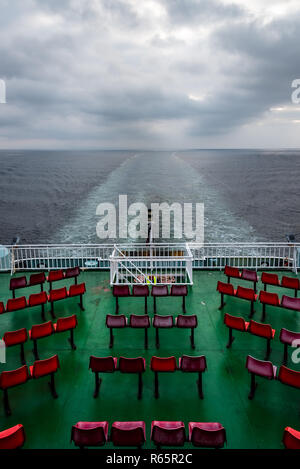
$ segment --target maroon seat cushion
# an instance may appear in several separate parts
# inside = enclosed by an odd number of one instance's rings
[[[218,448],[223,447],[226,440],[226,432],[224,427],[220,423],[216,422],[189,422],[189,441],[191,441],[194,446],[205,447],[211,447]]]
[[[283,276],[281,280],[281,286],[286,288],[298,290],[300,287],[299,279],[291,277]]]
[[[80,447],[89,446],[100,446],[104,445],[107,440],[108,434],[108,421],[103,421],[101,422],[78,422],[72,426],[71,439],[75,444],[75,445]]]
[[[130,327],[135,328],[146,328],[150,327],[150,320],[148,315],[136,315],[132,314],[131,316],[130,314],[129,325]]]
[[[132,292],[132,296],[141,297],[149,296],[149,289],[148,285],[133,285]]]
[[[188,292],[187,285],[172,285],[171,288],[171,296],[187,296]]]
[[[97,357],[92,355],[90,358],[89,369],[90,369],[94,372],[114,372],[117,368],[117,358],[112,356],[106,357]]]
[[[110,439],[115,446],[140,446],[144,443],[146,438],[145,433],[145,422],[141,421],[134,421],[130,422],[113,422],[111,429]]]
[[[197,316],[195,315],[177,315],[179,316],[175,319],[175,323],[178,328],[193,328],[197,327]]]
[[[191,356],[183,355],[183,356],[179,358],[179,369],[184,372],[201,372],[205,371],[207,367],[206,358],[204,355],[200,356]]]
[[[276,375],[276,373],[277,367],[273,365],[270,361],[265,361],[256,359],[248,354],[246,363],[246,367],[250,373],[253,373],[259,376],[264,377],[268,379],[274,379]]]
[[[151,428],[151,439],[156,445],[173,446],[183,446],[186,440],[185,429],[184,423],[181,421],[152,421]]]
[[[282,298],[281,302],[281,306],[284,308],[300,311],[300,298],[288,297],[290,296],[283,295]]]
[[[11,278],[10,281],[10,290],[12,290],[26,287],[27,285],[27,280],[25,276],[21,276],[23,277]]]
[[[152,285],[152,290],[151,292],[152,296],[160,297],[164,296],[168,296],[168,289],[167,285],[154,285],[153,287]]]
[[[153,327],[158,328],[171,328],[174,326],[173,317],[172,315],[168,315],[164,316],[155,314],[153,320]]]
[[[65,278],[72,278],[76,277],[80,275],[80,270],[78,266],[70,268],[68,268],[66,269],[64,274]]]
[[[122,328],[126,327],[127,323],[127,317],[126,319],[125,315],[107,315],[106,318],[106,326],[112,328]]]
[[[113,295],[116,296],[125,297],[130,296],[130,292],[129,287],[128,285],[114,285],[113,288]]]
[[[140,373],[145,371],[145,359],[141,357],[133,358],[120,357],[119,360],[119,371],[125,373]]]
[[[242,269],[242,271],[241,278],[245,280],[253,281],[254,282],[258,282],[258,279],[257,272],[252,270],[246,269]]]
[[[46,281],[46,277],[44,272],[39,273],[33,274],[30,276],[29,285],[31,286],[35,285],[42,284]]]
[[[295,332],[287,330],[289,329],[282,328],[280,332],[280,341],[289,345],[292,345],[293,341],[298,340],[300,341],[300,332]]]

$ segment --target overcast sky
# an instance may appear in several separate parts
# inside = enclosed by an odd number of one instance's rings
[[[300,147],[300,105],[291,103],[292,81],[300,76],[300,0],[81,0],[0,0],[0,78],[5,79],[7,90],[7,104],[0,104],[0,148],[146,148],[183,148]]]

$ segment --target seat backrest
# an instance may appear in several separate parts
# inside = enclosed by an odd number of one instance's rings
[[[131,316],[130,314],[129,325],[132,327],[137,327],[146,328],[150,327],[150,319],[148,315],[147,314],[143,315],[138,315],[132,314]]]
[[[3,371],[0,375],[0,387],[1,389],[5,389],[16,386],[17,385],[25,383],[28,379],[29,377],[28,368],[25,364],[23,366],[17,369],[9,371]]]
[[[188,292],[188,290],[187,285],[172,285],[171,288],[171,296],[187,296]]]
[[[49,272],[48,277],[48,282],[52,282],[62,280],[64,277],[63,271],[61,270],[53,270]]]
[[[125,315],[109,315],[109,313],[106,317],[106,326],[108,327],[117,328],[121,328],[126,327],[127,323],[127,317],[126,319]]]
[[[107,439],[108,425],[108,421],[102,422],[78,422],[72,426],[71,437],[71,441],[74,441],[75,445],[81,447],[97,446],[101,446],[105,444]]]
[[[86,290],[85,283],[82,283],[77,285],[75,284],[71,285],[69,289],[69,295],[70,297],[84,294]]]
[[[252,282],[257,282],[258,280],[257,272],[253,270],[246,269],[242,269],[242,271],[241,278],[245,280],[254,281]]]
[[[283,443],[286,449],[300,449],[300,431],[298,431],[290,427],[286,427],[284,431],[283,438]]]
[[[25,276],[20,277],[12,278],[10,280],[10,290],[18,289],[19,288],[23,288],[27,286],[27,280]]]
[[[145,422],[113,422],[111,429],[110,439],[115,446],[140,446],[144,444],[145,440]]]
[[[53,325],[51,321],[47,321],[47,322],[41,324],[35,325],[32,326],[30,336],[31,339],[34,340],[41,338],[46,337],[52,334],[54,331]]]
[[[97,357],[92,355],[90,358],[89,369],[90,369],[94,372],[114,372],[116,369],[116,358],[115,360],[113,356],[105,357]]]
[[[64,299],[67,297],[67,291],[66,287],[62,287],[62,288],[50,290],[49,295],[49,300],[50,302],[59,300]]]
[[[231,315],[227,313],[225,313],[224,318],[224,323],[227,327],[241,331],[246,331],[246,323],[244,319],[244,318]]]
[[[42,284],[46,281],[46,277],[44,272],[39,273],[33,274],[30,277],[30,279],[29,284],[32,285]]]
[[[282,383],[290,386],[295,387],[300,389],[300,371],[296,371],[289,368],[283,365],[282,365],[279,370],[278,379]]]
[[[130,292],[129,287],[128,285],[114,285],[113,288],[113,296],[121,296],[123,297],[130,296]]]
[[[220,423],[216,422],[189,422],[189,426],[190,440],[194,446],[199,447],[204,447],[219,448],[223,447],[226,440],[226,431],[224,427]]]
[[[78,322],[77,323],[77,318],[76,314],[73,315],[68,317],[60,318],[57,319],[56,328],[56,332],[62,332],[68,330],[73,329],[77,326]]]
[[[168,286],[166,285],[154,285],[152,286],[151,295],[154,296],[168,296]]]
[[[145,359],[141,357],[133,358],[120,357],[119,359],[118,366],[120,372],[129,373],[137,373],[144,372],[145,370]]]
[[[149,296],[149,289],[148,285],[133,285],[132,291],[132,295],[135,296]]]
[[[259,294],[259,301],[264,304],[268,304],[274,306],[279,306],[280,304],[279,298],[277,294],[275,293],[268,292],[261,290]]]
[[[266,284],[275,285],[280,285],[279,282],[278,275],[276,274],[271,273],[263,272],[261,276],[261,279],[262,283]]]
[[[294,310],[299,311],[300,311],[300,298],[288,297],[290,296],[283,295],[282,298],[281,302],[281,306],[285,308]]]
[[[271,325],[267,324],[263,324],[255,321],[254,320],[250,320],[248,330],[251,334],[270,339],[272,338],[272,329]]]
[[[281,280],[281,286],[287,288],[298,290],[300,288],[299,281],[299,280],[300,279],[291,277],[283,276]]]
[[[1,300],[0,303],[0,314],[6,313],[5,312],[5,307],[3,302]]]
[[[7,347],[23,343],[27,341],[28,336],[26,328],[24,328],[14,331],[9,331],[4,333],[3,339]]]
[[[217,287],[217,291],[224,294],[233,296],[234,294],[234,288],[232,284],[225,283],[220,281],[218,281]]]
[[[18,424],[16,425],[0,432],[0,450],[8,449],[14,449],[21,448],[23,445],[25,441],[25,433],[24,428],[22,424]]]
[[[158,445],[171,446],[181,446],[185,444],[186,438],[184,423],[180,421],[176,422],[163,422],[154,421],[152,424],[151,439],[154,443]]]
[[[59,367],[59,362],[58,355],[55,355],[47,359],[42,360],[38,360],[34,362],[32,370],[32,377],[34,378],[38,378],[56,372]]]
[[[176,358],[174,356],[168,357],[160,357],[152,356],[151,359],[151,363],[150,367],[152,371],[163,372],[174,372],[177,368]]]
[[[179,315],[178,314],[176,323],[177,327],[182,328],[193,328],[197,327],[198,322],[197,319],[197,315]]]
[[[71,278],[76,277],[80,275],[80,270],[78,266],[75,267],[69,268],[68,267],[65,271],[65,278]]]
[[[23,296],[18,298],[12,299],[8,299],[6,307],[6,311],[9,312],[10,312],[23,309],[27,307],[26,299],[25,296]]]
[[[238,278],[240,277],[240,273],[238,268],[234,267],[233,267],[226,265],[224,270],[224,274],[229,277]]]
[[[179,367],[181,371],[192,372],[204,372],[207,367],[206,358],[204,355],[198,356],[191,356],[183,355],[179,360]]]
[[[238,286],[237,289],[236,296],[242,299],[245,299],[251,301],[255,301],[255,294],[254,290],[250,288],[246,288],[241,286]]]
[[[31,307],[44,304],[47,302],[47,295],[45,291],[43,291],[43,292],[31,294],[29,297],[28,304]]]
[[[249,355],[247,357],[246,363],[246,367],[250,373],[256,374],[263,377],[270,379],[274,379],[274,368],[272,362],[268,361],[259,360]]]

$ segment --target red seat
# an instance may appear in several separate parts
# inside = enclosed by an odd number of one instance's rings
[[[261,276],[261,280],[263,284],[264,283],[266,288],[266,284],[278,286],[280,285],[279,281],[278,276],[277,274],[263,272]]]
[[[287,288],[290,289],[294,289],[296,294],[297,294],[297,290],[299,290],[300,288],[300,283],[298,278],[283,276],[281,280],[281,287]]]
[[[281,383],[300,389],[300,371],[296,371],[286,367],[286,366],[282,365],[279,370],[278,379]]]
[[[139,377],[138,382],[138,399],[141,399],[142,395],[143,384],[142,381],[142,373],[144,373],[146,368],[145,365],[145,359],[141,357],[134,358],[130,358],[120,357],[119,360],[119,364],[118,368],[121,373],[138,373]]]
[[[176,371],[177,367],[176,359],[174,356],[168,357],[160,357],[152,356],[151,358],[150,369],[154,372],[155,378],[155,398],[159,398],[159,395],[158,372],[172,372]]]
[[[41,306],[41,315],[43,320],[45,321],[45,310],[44,306],[47,302],[47,295],[45,291],[43,291],[39,293],[31,294],[29,297],[28,303],[28,307],[30,307]]]
[[[50,390],[53,397],[56,398],[58,397],[55,388],[54,375],[57,371],[60,366],[59,363],[58,355],[55,355],[47,359],[35,361],[33,365],[29,367],[31,376],[34,379],[38,379],[45,376],[50,375],[51,377],[51,381],[49,384]]]
[[[82,284],[77,284],[71,285],[68,292],[68,296],[71,297],[82,295],[86,292],[86,290],[85,283],[80,283]]]
[[[101,422],[78,422],[72,426],[71,437],[71,441],[73,441],[75,445],[81,448],[88,447],[99,446],[103,446],[107,442],[108,436],[108,421],[103,421]]]
[[[197,316],[195,315],[178,315],[178,316],[175,320],[175,326],[178,328],[190,328],[191,330],[190,340],[191,342],[191,346],[194,350],[195,346],[194,337],[194,330],[197,326],[198,322],[197,321]]]
[[[273,365],[270,361],[265,361],[259,360],[249,355],[248,354],[246,362],[246,367],[251,375],[251,387],[250,392],[248,398],[253,399],[257,385],[255,381],[255,377],[256,375],[270,380],[275,379],[277,367]]]
[[[40,285],[41,285],[41,292],[43,289],[43,283],[45,283],[46,279],[45,273],[43,272],[34,274],[30,275],[29,286]]]
[[[92,355],[91,357],[90,355],[89,369],[91,369],[95,374],[95,383],[94,398],[97,398],[99,394],[100,386],[102,381],[99,377],[99,373],[112,373],[117,370],[117,358],[111,356],[107,357],[97,357]]]
[[[284,349],[283,364],[287,364],[288,356],[288,346],[291,346],[297,342],[298,346],[300,346],[300,333],[296,332],[290,331],[284,328],[282,328],[280,332],[280,338],[279,336],[280,341],[284,344]]]
[[[3,302],[0,302],[0,314],[2,314],[6,312],[5,309]]]
[[[68,317],[60,318],[58,319],[56,324],[53,324],[54,330],[57,333],[68,331],[70,331],[70,338],[68,339],[73,350],[76,350],[76,346],[74,342],[74,330],[77,326],[78,322],[77,317],[74,313],[74,315]]]
[[[23,297],[21,297],[13,299],[8,299],[6,307],[6,312],[11,312],[23,309],[27,307],[26,299],[24,295]]]
[[[157,447],[166,446],[183,446],[186,440],[185,429],[184,423],[181,421],[152,421],[151,428],[151,439]]]
[[[198,379],[197,383],[198,387],[198,393],[200,398],[202,399],[204,398],[203,394],[202,379],[202,374],[206,369],[207,367],[206,358],[204,355],[200,356],[191,356],[183,355],[183,356],[179,358],[179,369],[183,372],[194,373],[194,372],[198,373]]]
[[[280,305],[279,297],[276,293],[272,293],[265,291],[260,291],[259,298],[259,300],[262,305],[262,316],[261,320],[265,322],[266,312],[266,305],[270,305],[272,306],[279,307]]]
[[[224,297],[224,295],[233,296],[235,295],[235,291],[233,285],[229,283],[225,283],[220,281],[218,281],[217,286],[217,290],[221,295],[221,303],[219,309],[220,310],[225,306]]]
[[[262,324],[255,321],[251,320],[247,331],[254,335],[267,339],[267,348],[266,353],[265,360],[268,360],[271,352],[271,340],[274,339],[275,333],[275,329],[272,329],[271,325],[267,324]]]
[[[205,447],[222,448],[226,441],[226,431],[224,427],[220,423],[216,422],[189,422],[189,440],[194,446],[199,447]]]
[[[300,449],[300,431],[298,431],[290,427],[286,427],[284,431],[283,438],[283,443],[286,449]]]
[[[19,385],[27,382],[30,376],[29,375],[27,366],[23,364],[23,366],[17,369],[9,371],[3,371],[0,375],[0,389],[2,389],[4,393],[4,400],[3,400],[5,412],[7,416],[11,415],[11,411],[9,403],[8,394],[8,389]]]
[[[62,288],[50,290],[48,297],[48,301],[51,302],[58,301],[67,298],[67,291],[66,287],[62,287]]]
[[[15,298],[15,289],[18,289],[27,287],[27,280],[25,276],[23,276],[21,277],[11,278],[10,281],[10,290],[12,290],[13,294],[13,298]]]
[[[281,301],[281,306],[284,308],[293,310],[300,311],[300,298],[295,298],[284,295],[283,294]]]
[[[52,270],[54,271],[50,271],[47,277],[47,281],[51,284],[53,282],[62,280],[64,277],[63,271],[61,270]]]
[[[246,332],[248,328],[250,322],[246,322],[242,317],[237,317],[230,315],[227,313],[225,313],[224,318],[224,323],[229,329],[229,339],[227,344],[227,348],[230,348],[234,340],[233,334],[232,330],[234,329],[242,332]]]
[[[114,446],[134,446],[141,447],[144,443],[146,439],[145,432],[145,422],[141,421],[134,421],[130,422],[115,422],[112,424],[110,438]]]
[[[254,312],[254,302],[256,301],[257,297],[257,296],[255,293],[254,289],[246,288],[238,285],[236,293],[236,297],[240,298],[241,299],[247,300],[251,302],[250,309],[250,317],[253,316]]]
[[[16,449],[20,448],[24,445],[25,439],[25,433],[24,428],[22,424],[18,424],[16,425],[0,432],[0,450],[4,450]]]
[[[21,346],[20,355],[21,362],[23,365],[26,363],[25,359],[24,348],[24,344],[27,340],[28,337],[26,328],[23,328],[18,330],[5,332],[3,339],[4,342],[6,347],[10,347],[12,346],[19,345]]]
[[[238,268],[234,267],[233,267],[226,265],[224,270],[224,274],[228,277],[229,280],[231,277],[236,278],[240,278],[241,275]]]

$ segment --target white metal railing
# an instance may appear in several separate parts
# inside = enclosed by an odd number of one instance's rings
[[[111,281],[117,274],[117,265],[111,262],[113,256],[115,261],[120,261],[128,269],[133,268],[132,263],[138,262],[136,274],[140,275],[139,268],[144,276],[150,276],[155,265],[161,269],[158,275],[163,276],[166,269],[172,269],[177,261],[178,273],[183,269],[191,280],[193,269],[221,269],[227,264],[241,268],[292,270],[296,272],[300,265],[300,243],[291,244],[287,243],[205,243],[200,245],[195,243],[157,243],[153,244],[118,244],[117,246],[122,255],[114,254],[115,245],[109,244],[24,245],[14,246],[11,245],[0,246],[0,271],[6,271],[10,272],[58,269],[62,269],[77,265],[83,269],[111,269]]]

